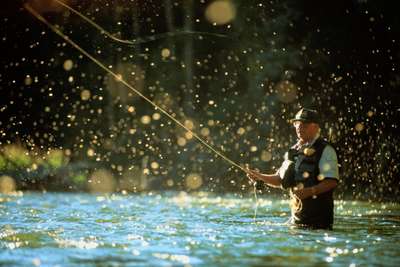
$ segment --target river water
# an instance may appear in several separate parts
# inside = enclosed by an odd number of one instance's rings
[[[257,216],[254,217],[255,200],[251,197],[242,197],[231,195],[218,196],[202,193],[191,195],[180,193],[120,195],[103,195],[56,193],[26,193],[17,195],[0,195],[0,266],[374,266],[400,266],[400,204],[390,203],[337,201],[334,231],[297,229],[285,224],[289,215],[288,201],[278,198],[258,198]]]

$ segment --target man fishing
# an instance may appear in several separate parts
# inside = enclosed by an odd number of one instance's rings
[[[285,189],[289,189],[291,198],[291,210],[292,216],[291,220],[295,225],[307,227],[315,229],[332,229],[334,209],[333,192],[337,185],[339,180],[337,156],[335,150],[327,141],[320,137],[320,123],[317,111],[312,109],[302,108],[291,121],[296,131],[298,139],[297,143],[286,152],[282,165],[275,174],[264,174],[254,170],[248,170],[247,176],[253,181],[260,180],[272,187],[279,187]]]

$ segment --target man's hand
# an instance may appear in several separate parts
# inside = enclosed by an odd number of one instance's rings
[[[293,192],[300,200],[306,199],[315,195],[315,191],[313,187],[306,187],[308,188],[294,189]]]
[[[255,184],[258,179],[259,181],[259,177],[261,173],[257,170],[254,170],[246,169],[247,173],[247,177],[248,177],[252,184]]]

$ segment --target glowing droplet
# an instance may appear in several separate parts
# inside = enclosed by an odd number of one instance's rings
[[[135,110],[136,109],[132,106],[129,106],[128,108],[128,112],[133,113]]]
[[[152,169],[158,169],[159,167],[159,163],[157,162],[152,162],[150,165]]]
[[[202,178],[199,174],[195,173],[191,173],[193,174],[189,174],[185,179],[185,184],[188,189],[194,190],[200,188],[202,184],[203,183]]]
[[[73,61],[69,59],[67,60],[65,60],[63,66],[64,70],[69,71],[73,68]]]
[[[362,123],[357,123],[355,126],[355,130],[358,132],[362,132],[360,131],[364,130],[364,124]]]
[[[172,179],[168,179],[167,182],[167,186],[172,187],[174,185],[174,181]]]
[[[141,123],[146,124],[150,124],[151,120],[151,117],[147,115],[145,115],[141,117]]]
[[[326,163],[322,166],[322,170],[324,171],[328,171],[331,170],[331,164],[327,163]]]
[[[190,129],[188,130],[193,130],[194,126],[194,125],[193,121],[189,120],[185,120],[184,124],[186,128]]]
[[[161,50],[161,55],[164,59],[165,58],[169,57],[171,53],[169,49],[167,48],[165,48]]]
[[[185,134],[185,138],[188,140],[192,139],[193,137],[193,133],[191,132],[186,132]]]
[[[1,176],[0,177],[0,193],[7,194],[15,192],[16,188],[16,184],[13,178],[9,176],[5,175]]]
[[[161,117],[160,113],[154,113],[152,116],[153,120],[159,120]]]
[[[181,137],[180,136],[177,140],[177,144],[180,146],[185,146],[187,142],[185,138]]]
[[[95,151],[93,149],[89,148],[87,151],[87,155],[90,157],[93,157],[95,155]]]
[[[236,9],[234,5],[231,1],[227,0],[216,0],[207,6],[205,13],[205,16],[207,20],[211,23],[215,25],[222,25],[226,24],[230,22],[235,18],[236,14]]]
[[[81,98],[84,102],[85,101],[89,100],[91,96],[91,92],[88,90],[86,89],[82,91],[81,94]]]
[[[272,158],[272,154],[268,151],[262,151],[261,156],[261,160],[267,162],[269,162]]]
[[[239,129],[238,127],[237,134],[242,135],[244,134],[246,130],[242,127],[240,127]]]
[[[209,136],[210,132],[211,131],[207,128],[206,127],[202,128],[200,132],[201,134],[201,135],[205,136]]]
[[[257,146],[251,146],[250,149],[251,152],[256,152],[257,150]]]
[[[25,78],[25,82],[24,80],[25,84],[26,86],[27,84],[27,86],[32,84],[32,79],[28,74]]]

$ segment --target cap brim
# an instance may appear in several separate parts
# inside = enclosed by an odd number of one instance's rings
[[[293,122],[299,121],[307,123],[314,123],[319,124],[319,122],[311,120],[304,119],[300,119],[301,118],[297,119],[292,119],[291,118],[290,123],[295,123]]]

